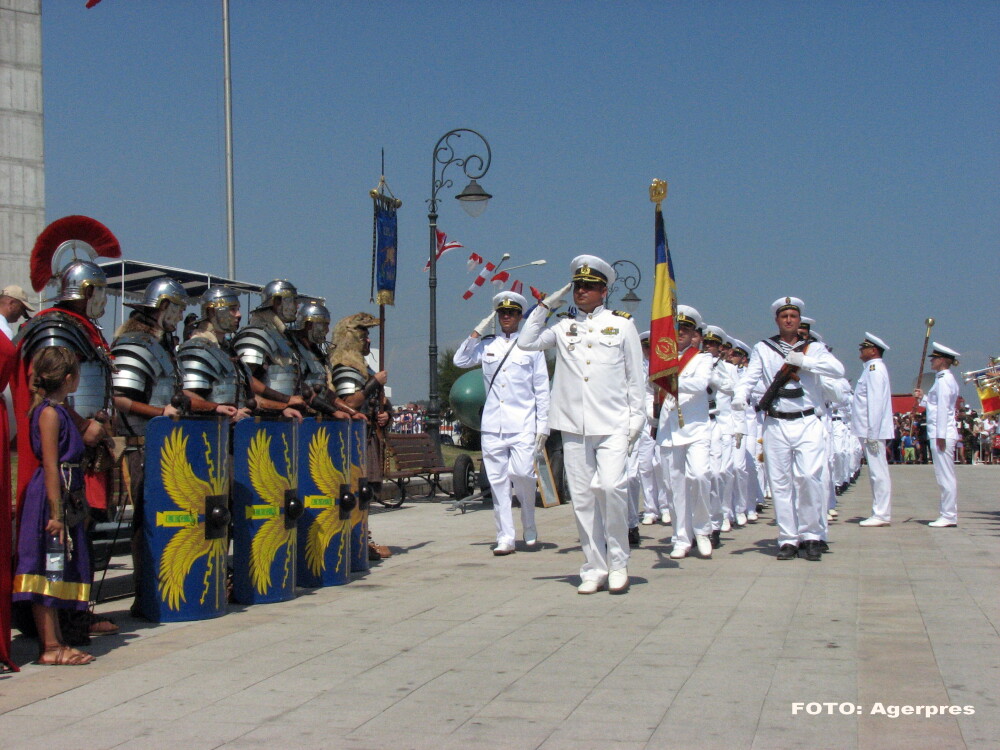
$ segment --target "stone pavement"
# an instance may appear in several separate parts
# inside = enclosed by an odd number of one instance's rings
[[[396,554],[347,586],[308,591],[292,602],[240,609],[214,620],[161,626],[130,620],[125,599],[102,605],[123,623],[123,635],[94,640],[95,663],[74,669],[26,665],[21,674],[0,678],[0,747],[31,748],[546,748],[986,748],[1000,745],[1000,595],[1000,467],[958,467],[960,528],[932,529],[925,522],[936,517],[937,493],[930,466],[892,467],[894,510],[892,527],[865,529],[856,524],[871,508],[866,473],[841,500],[840,520],[831,529],[831,553],[820,562],[776,561],[772,517],[726,535],[712,560],[669,561],[669,529],[643,526],[643,547],[632,554],[632,591],[625,596],[575,594],[581,555],[569,506],[538,510],[540,548],[497,559],[490,555],[493,515],[486,509],[450,513],[447,504],[421,502],[373,515],[373,530]],[[893,717],[893,713],[921,706],[970,707],[969,714]],[[14,649],[21,662],[33,657],[33,644],[19,637]]]

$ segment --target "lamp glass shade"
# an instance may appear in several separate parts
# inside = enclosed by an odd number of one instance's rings
[[[630,289],[622,298],[621,301],[623,307],[625,311],[631,314],[635,312],[642,300],[636,295],[634,291]]]
[[[475,179],[472,179],[468,185],[456,197],[462,204],[463,208],[469,216],[474,218],[480,216],[485,210],[489,200],[492,196],[484,190]]]

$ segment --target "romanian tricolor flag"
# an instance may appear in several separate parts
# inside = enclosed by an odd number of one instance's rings
[[[655,214],[655,282],[651,315],[650,344],[649,379],[658,388],[657,401],[661,403],[664,392],[677,397],[677,376],[679,371],[678,350],[675,322],[677,299],[674,272],[664,226],[661,203],[666,196],[666,183],[656,179],[650,189],[650,198],[656,203]]]

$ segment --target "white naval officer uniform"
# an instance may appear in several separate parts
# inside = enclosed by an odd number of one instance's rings
[[[821,541],[824,537],[827,497],[827,433],[820,418],[825,410],[820,376],[839,378],[844,374],[843,366],[820,341],[810,341],[806,347],[804,342],[796,349],[804,355],[798,371],[799,382],[791,381],[785,390],[787,395],[778,395],[765,416],[763,429],[765,468],[773,500],[778,530],[778,544],[798,547],[801,542]],[[768,388],[793,348],[775,336],[755,345],[743,380],[735,392],[734,403],[746,403],[752,389],[759,383]]]
[[[680,426],[677,403],[665,403],[660,413],[657,441],[661,448],[661,461],[667,482],[672,487],[673,523],[672,554],[689,551],[696,536],[709,536],[712,529],[710,510],[711,478],[710,455],[712,425],[710,420],[707,389],[712,375],[712,356],[700,351],[690,359],[678,375],[678,403],[685,426]],[[686,351],[679,354],[679,359],[683,359]]]
[[[537,434],[548,435],[549,380],[544,355],[539,352],[528,352],[516,346],[519,334],[515,333],[466,338],[452,359],[456,366],[465,368],[482,365],[484,387],[488,390],[481,420],[481,433],[483,466],[491,485],[498,549],[512,547],[515,540],[512,512],[511,486],[520,503],[522,527],[526,541],[537,537],[534,514],[536,482],[534,467],[534,447]]]
[[[933,387],[923,395],[920,405],[926,407],[926,422],[927,436],[930,444],[935,476],[941,492],[939,519],[957,525],[957,483],[954,465],[954,449],[959,436],[955,414],[956,403],[960,392],[958,383],[949,368],[936,373]],[[957,357],[957,353],[934,342],[934,349]],[[945,439],[945,450],[938,449],[937,439]]]
[[[610,572],[625,569],[630,555],[627,537],[627,480],[626,463],[630,431],[635,435],[645,425],[643,360],[638,332],[627,313],[614,312],[601,305],[589,313],[579,311],[572,317],[562,317],[550,328],[544,328],[548,310],[540,305],[529,315],[518,340],[518,346],[530,352],[556,348],[557,360],[547,425],[562,432],[565,468],[585,560],[580,570],[581,579],[603,585]]]
[[[894,434],[890,378],[881,356],[862,363],[863,367],[854,390],[850,413],[850,431],[861,443],[868,463],[870,483],[873,495],[872,518],[886,522],[891,521],[891,484],[885,447],[886,441],[892,439]]]

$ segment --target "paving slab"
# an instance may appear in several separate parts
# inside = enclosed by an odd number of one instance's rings
[[[631,555],[632,589],[626,596],[576,595],[581,554],[569,506],[537,510],[541,544],[498,559],[490,554],[494,517],[487,506],[474,505],[463,515],[440,501],[411,501],[398,510],[377,509],[371,518],[375,537],[396,553],[347,585],[301,592],[293,602],[237,608],[214,620],[156,625],[129,618],[127,598],[99,605],[122,625],[122,634],[93,641],[94,664],[73,669],[33,666],[34,642],[17,635],[13,650],[24,671],[0,678],[0,744],[4,748],[389,748],[573,748],[776,748],[991,748],[1000,736],[1000,466],[958,466],[960,527],[934,530],[926,522],[936,517],[937,491],[931,466],[893,466],[893,525],[862,529],[857,522],[871,513],[867,473],[840,499],[840,519],[830,526],[831,553],[818,563],[776,560],[774,514],[766,510],[758,523],[727,533],[711,559],[669,560],[669,526],[640,527],[644,544]],[[116,559],[108,590],[122,589],[130,574],[127,560]]]

